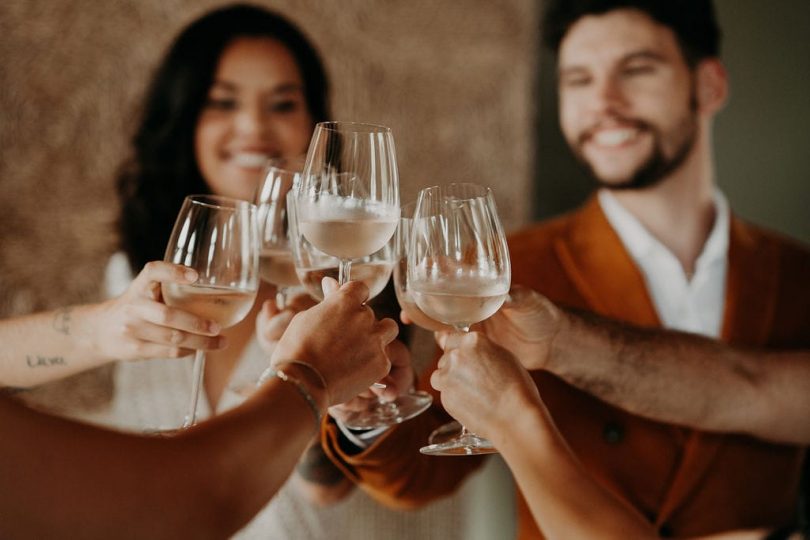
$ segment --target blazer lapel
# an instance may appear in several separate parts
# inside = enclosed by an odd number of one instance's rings
[[[780,254],[777,243],[761,242],[750,228],[743,222],[732,215],[730,226],[729,256],[726,290],[726,301],[723,324],[722,339],[727,342],[749,346],[762,346],[766,344],[770,334],[776,307]]]
[[[601,315],[647,327],[660,326],[659,318],[648,293],[644,278],[604,215],[595,195],[573,216],[568,232],[555,241],[555,250],[565,271],[591,309]]]
[[[738,345],[761,346],[766,345],[774,314],[778,281],[779,251],[774,244],[763,244],[743,222],[732,215],[730,233],[722,341]],[[716,454],[725,439],[722,435],[692,431],[686,444],[683,458],[656,521],[659,526],[670,518],[698,487],[701,480],[708,472]]]

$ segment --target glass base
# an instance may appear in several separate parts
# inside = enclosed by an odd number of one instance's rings
[[[432,396],[426,392],[418,391],[397,397],[393,402],[375,402],[366,410],[354,412],[342,421],[344,425],[350,429],[370,429],[393,426],[413,418],[428,409],[432,402]]]
[[[429,445],[420,448],[421,454],[441,456],[461,456],[499,453],[490,441],[472,433],[463,431],[463,426],[456,420],[440,427],[432,432],[429,438]]]
[[[156,437],[172,437],[177,435],[185,431],[185,428],[180,427],[178,428],[157,428],[145,429],[142,433],[147,436]]]

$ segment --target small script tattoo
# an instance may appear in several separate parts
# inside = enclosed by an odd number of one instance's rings
[[[66,335],[70,335],[70,330],[71,316],[72,308],[59,309],[55,314],[52,325],[55,330]]]
[[[60,356],[52,357],[48,357],[37,355],[26,355],[26,363],[31,368],[35,368],[55,366],[63,366],[67,365],[65,358]]]

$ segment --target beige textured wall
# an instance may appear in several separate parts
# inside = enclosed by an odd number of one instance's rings
[[[225,2],[208,0],[2,0],[0,10],[0,316],[18,314],[97,298],[104,265],[116,242],[112,227],[117,214],[113,183],[116,168],[127,153],[141,97],[149,76],[176,33],[192,19]],[[538,8],[533,1],[440,0],[289,0],[259,3],[283,12],[300,25],[321,51],[332,81],[335,118],[382,123],[392,126],[399,151],[403,202],[414,198],[420,186],[457,181],[475,181],[493,186],[507,228],[513,228],[528,218],[531,155],[533,146],[533,88]],[[50,406],[91,404],[108,393],[109,369],[44,389]]]
[[[114,171],[126,153],[138,103],[149,75],[176,32],[194,17],[224,2],[183,0],[109,1],[6,0],[0,4],[0,95],[2,159],[0,163],[0,228],[0,314],[20,313],[95,297],[104,262],[115,241],[110,229],[117,212],[113,189]],[[528,216],[528,199],[523,196],[530,177],[532,114],[531,106],[536,10],[533,2],[468,0],[458,2],[362,0],[331,2],[320,0],[263,3],[287,14],[302,26],[321,50],[333,81],[333,101],[336,118],[384,123],[393,127],[400,157],[403,200],[414,198],[420,186],[459,180],[492,184],[508,226],[514,226]]]

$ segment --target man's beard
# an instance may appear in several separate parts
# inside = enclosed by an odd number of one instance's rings
[[[620,181],[607,181],[600,178],[595,170],[585,157],[582,148],[587,137],[583,136],[577,142],[576,146],[572,148],[574,155],[600,187],[615,190],[637,190],[651,187],[658,184],[681,166],[689,155],[697,137],[697,122],[694,104],[675,129],[670,132],[666,136],[674,150],[669,157],[665,155],[663,142],[665,136],[660,130],[648,123],[638,120],[631,120],[621,119],[625,123],[632,124],[640,131],[652,134],[653,140],[653,147],[648,159],[644,162],[628,177]]]

